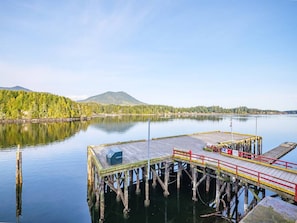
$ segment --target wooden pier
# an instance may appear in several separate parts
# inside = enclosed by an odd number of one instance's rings
[[[115,191],[118,201],[122,201],[124,217],[129,215],[129,192],[128,188],[134,185],[136,189],[135,193],[140,194],[140,183],[144,183],[144,206],[150,205],[149,183],[154,187],[159,183],[165,197],[169,195],[168,185],[170,176],[176,176],[176,186],[178,190],[181,186],[181,177],[183,173],[189,177],[192,182],[192,200],[197,201],[197,188],[201,183],[205,183],[206,193],[208,192],[211,179],[216,180],[216,190],[215,207],[218,212],[223,204],[230,204],[227,215],[237,219],[238,215],[234,217],[234,210],[230,211],[233,198],[237,199],[239,189],[245,188],[245,208],[246,212],[260,200],[259,193],[265,198],[265,188],[273,191],[287,199],[297,201],[297,172],[295,164],[286,162],[277,167],[261,160],[262,148],[262,138],[259,136],[229,132],[215,131],[211,132],[199,133],[147,140],[134,141],[88,147],[88,199],[90,209],[94,207],[98,210],[100,222],[104,221],[105,203],[104,194],[108,191]],[[106,155],[114,147],[122,151],[122,164],[111,165],[107,162]],[[254,194],[254,199],[248,204],[248,191]]]

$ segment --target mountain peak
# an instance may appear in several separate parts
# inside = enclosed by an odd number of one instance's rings
[[[20,86],[15,86],[13,87],[0,87],[0,90],[5,90],[20,91],[24,91],[31,92],[31,90]]]
[[[123,91],[114,92],[112,91],[108,91],[106,92],[98,95],[92,96],[84,100],[78,101],[81,102],[93,102],[101,104],[106,104],[125,105],[141,105],[146,104],[136,99],[125,92]]]

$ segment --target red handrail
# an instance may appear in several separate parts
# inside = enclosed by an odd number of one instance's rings
[[[297,183],[295,186],[295,202],[297,202]]]
[[[173,149],[173,158],[176,158],[181,157],[181,158],[189,160],[191,162],[195,162],[199,161],[201,164],[205,165],[206,163],[215,165],[218,169],[222,169],[223,168],[228,170],[229,168],[229,171],[235,173],[236,176],[242,175],[248,175],[250,180],[251,180],[258,183],[258,185],[263,184],[267,186],[270,186],[266,184],[275,184],[279,191],[280,189],[278,188],[283,188],[283,190],[291,191],[295,193],[294,196],[295,201],[297,202],[297,184],[274,176],[269,174],[264,173],[244,167],[228,162],[215,158],[203,155],[195,154],[191,152],[193,151],[185,151],[181,150]]]
[[[292,169],[297,170],[297,163],[290,162],[278,159],[276,159],[268,157],[261,155],[257,155],[252,153],[244,152],[239,151],[238,154],[239,157],[254,160],[260,162],[268,163],[270,164],[279,166],[286,169]],[[228,154],[228,155],[233,156],[233,155]]]

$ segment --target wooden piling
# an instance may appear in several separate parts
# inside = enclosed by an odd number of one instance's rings
[[[169,194],[168,188],[169,176],[169,166],[168,162],[165,162],[165,169],[164,184],[164,190],[163,194],[166,198]]]
[[[192,192],[193,194],[192,199],[193,201],[197,201],[197,194],[196,189],[197,179],[197,175],[196,166],[191,166],[192,176]]]
[[[22,172],[22,152],[20,150],[20,146],[19,144],[17,149],[16,156],[16,185],[21,185],[23,183]]]
[[[227,200],[230,204],[231,200],[231,183],[229,182],[227,182],[226,191],[227,196]]]
[[[216,196],[215,200],[216,204],[216,211],[219,211],[220,201],[220,182],[219,175],[217,175],[216,180]]]
[[[88,186],[92,186],[94,182],[94,178],[93,167],[92,160],[91,147],[88,147],[87,152],[87,174],[88,182]]]
[[[128,205],[128,187],[129,177],[129,173],[130,172],[126,171],[124,173],[124,208],[123,212],[125,217],[129,216],[128,215],[129,210]]]
[[[148,169],[146,166],[144,169],[145,185],[145,197],[144,206],[147,207],[150,205],[149,194],[149,178]]]
[[[180,180],[181,176],[182,168],[181,162],[178,162],[178,166],[177,177],[177,189],[180,189],[180,182],[181,178]]]
[[[156,188],[157,184],[157,173],[158,173],[156,169],[156,166],[154,166],[154,171],[152,171],[152,179],[153,177],[152,183],[152,187],[155,188]]]
[[[245,193],[244,196],[244,214],[247,214],[248,210],[248,185],[246,182],[244,190]]]
[[[136,190],[135,192],[138,196],[141,192],[140,187],[140,181],[139,172],[139,168],[137,168],[136,173]]]
[[[104,221],[105,205],[104,190],[104,179],[101,178],[100,181],[100,188],[99,186],[100,190],[100,222],[103,222]]]
[[[121,185],[120,178],[121,174],[119,173],[117,173],[117,179],[116,177],[117,187],[117,193],[116,200],[119,202],[121,199],[121,192],[122,194]]]
[[[208,173],[206,176],[206,193],[209,193],[210,185],[210,177]]]

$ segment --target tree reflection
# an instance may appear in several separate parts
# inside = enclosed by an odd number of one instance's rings
[[[90,120],[84,121],[65,122],[35,123],[9,124],[0,124],[0,148],[7,148],[16,147],[19,143],[22,147],[48,144],[59,141],[63,141],[81,131],[86,131],[88,127],[92,127],[108,133],[116,132],[117,133],[124,133],[130,129],[136,124],[140,122],[147,122],[148,118],[153,122],[169,122],[175,119],[186,119],[197,120],[198,122],[205,121],[209,121],[218,122],[223,120],[223,116],[206,115],[194,116],[158,116],[154,115],[150,116],[125,115],[121,116],[106,116],[94,118]]]

